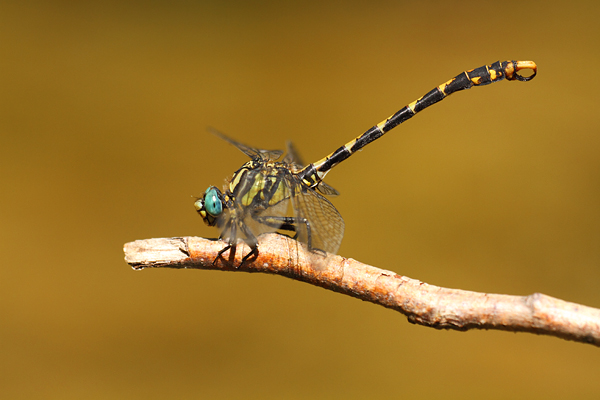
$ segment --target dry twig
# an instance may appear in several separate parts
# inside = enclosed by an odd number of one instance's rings
[[[259,255],[238,268],[242,255],[249,251],[248,246],[239,243],[235,252],[227,252],[213,263],[218,253],[224,246],[223,242],[194,237],[170,238],[140,240],[124,244],[125,260],[135,269],[164,267],[271,273],[281,275],[365,300],[396,310],[407,316],[410,322],[440,329],[451,329],[463,331],[471,329],[491,329],[542,334],[600,346],[600,310],[568,302],[537,293],[527,296],[517,296],[481,293],[433,286],[395,273],[363,264],[354,260],[332,255],[324,256],[308,252],[303,244],[282,235],[271,234],[261,236]]]

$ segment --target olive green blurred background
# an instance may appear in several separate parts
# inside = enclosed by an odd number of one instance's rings
[[[392,2],[152,2],[3,2],[0,8],[0,132],[2,265],[0,279],[0,387],[4,398],[88,399],[233,398],[590,398],[600,392],[600,353],[598,348],[548,337],[492,331],[458,333],[414,326],[397,312],[276,276],[184,270],[133,270],[123,261],[122,244],[136,239],[190,235],[217,237],[194,211],[192,195],[201,195],[208,185],[218,185],[247,159],[241,152],[205,131],[210,125],[249,145],[279,149],[291,138],[307,161],[315,161],[459,72],[504,59],[535,60],[540,74],[530,83],[505,82],[460,93],[426,111],[334,169],[326,180],[343,194],[332,200],[346,220],[346,233],[339,254],[436,285],[477,291],[523,295],[537,292],[600,308],[600,118],[598,109],[600,46],[597,1],[497,2],[400,1]]]

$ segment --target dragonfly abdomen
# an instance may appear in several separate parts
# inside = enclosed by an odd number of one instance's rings
[[[492,64],[465,71],[430,91],[423,96],[404,107],[394,114],[371,128],[358,137],[339,148],[329,155],[318,161],[305,167],[299,174],[302,180],[308,183],[313,187],[319,183],[331,169],[368,144],[379,138],[403,122],[411,118],[421,111],[458,91],[468,89],[474,86],[484,86],[504,79],[526,81],[533,79],[537,72],[537,65],[531,61],[506,61],[502,62],[498,61]],[[532,75],[527,77],[518,74],[518,71],[528,69],[533,71]]]

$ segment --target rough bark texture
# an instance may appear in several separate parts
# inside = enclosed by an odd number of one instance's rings
[[[268,273],[281,275],[355,297],[396,310],[407,316],[409,322],[441,329],[467,330],[472,329],[493,329],[543,334],[600,346],[600,310],[564,301],[538,293],[527,296],[516,296],[482,293],[434,286],[385,270],[366,265],[352,259],[310,252],[300,243],[285,236],[274,234],[261,236],[259,254],[250,258],[240,267],[241,257],[249,252],[249,248],[241,242],[233,252],[226,252],[219,258],[218,253],[224,246],[224,242],[194,237],[168,238],[140,240],[124,244],[125,260],[136,270],[147,268],[185,268]]]

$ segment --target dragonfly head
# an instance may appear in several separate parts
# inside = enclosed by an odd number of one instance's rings
[[[217,188],[211,185],[205,192],[202,198],[197,199],[194,205],[195,208],[198,213],[202,217],[204,222],[209,226],[215,226],[218,218],[222,215],[224,202],[222,192]]]

